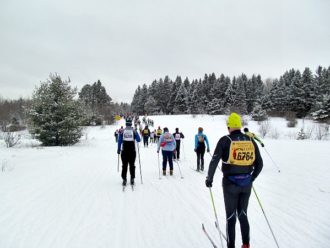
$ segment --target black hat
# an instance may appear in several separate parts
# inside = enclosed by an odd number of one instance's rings
[[[164,127],[164,132],[168,132],[169,131],[167,127]]]
[[[244,132],[248,132],[250,130],[248,128],[244,128]]]

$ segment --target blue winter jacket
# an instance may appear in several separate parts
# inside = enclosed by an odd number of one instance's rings
[[[161,150],[160,149],[161,146],[162,148],[162,150],[165,151],[174,151],[176,148],[176,142],[173,135],[171,133],[167,132],[166,132],[160,136],[158,143],[158,147],[157,151]]]
[[[211,149],[209,148],[209,144],[207,136],[204,134],[202,133],[204,132],[197,132],[199,133],[195,135],[195,149],[197,149],[199,144],[198,140],[198,136],[202,135],[204,138],[204,142],[206,143],[207,147],[207,149]]]

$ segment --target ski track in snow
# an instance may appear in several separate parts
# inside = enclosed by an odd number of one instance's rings
[[[158,161],[155,143],[144,149],[142,141],[139,146],[142,167],[143,183],[141,185],[138,155],[136,161],[136,175],[134,192],[129,184],[122,192],[120,173],[117,172],[117,154],[113,134],[117,126],[109,126],[104,129],[97,127],[88,129],[88,139],[84,140],[72,147],[52,147],[39,149],[26,147],[9,149],[0,148],[9,162],[15,166],[14,170],[0,174],[0,248],[89,248],[93,247],[116,248],[180,248],[184,247],[197,248],[210,248],[211,244],[202,232],[202,222],[213,239],[221,248],[218,234],[214,224],[215,219],[208,190],[204,183],[207,172],[197,173],[190,168],[196,168],[196,156],[193,150],[194,135],[198,126],[202,124],[209,139],[212,153],[219,138],[226,133],[223,117],[203,117],[191,118],[179,116],[175,118],[160,116],[153,118],[157,127],[166,125],[172,130],[180,123],[180,128],[186,136],[181,147],[181,157],[180,166],[184,179],[180,178],[177,163],[174,162],[174,176],[162,176],[159,181]],[[330,237],[330,213],[328,209],[330,201],[330,188],[328,168],[330,142],[286,140],[265,140],[268,150],[281,170],[279,174],[266,153],[261,149],[265,167],[254,185],[263,207],[281,247],[307,247],[324,248],[329,247]],[[258,202],[252,190],[248,212],[251,229],[251,248],[276,247]],[[221,229],[225,233],[225,219],[221,183],[222,173],[217,169],[212,188]],[[236,246],[241,246],[240,229],[237,221],[236,230]],[[211,156],[205,153],[205,170],[207,171]]]

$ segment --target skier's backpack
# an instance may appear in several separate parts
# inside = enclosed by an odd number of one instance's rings
[[[198,135],[198,142],[200,143],[204,143],[204,139],[205,141],[204,136],[205,135]]]
[[[148,133],[148,129],[144,129],[143,132],[144,135],[147,135]]]
[[[172,135],[169,133],[165,133],[163,137],[164,137],[165,142],[169,143],[172,142],[173,142]]]

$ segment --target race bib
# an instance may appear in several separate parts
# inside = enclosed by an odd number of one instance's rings
[[[175,135],[175,139],[178,140],[180,140],[181,136],[180,133],[176,133]]]
[[[125,129],[123,133],[123,140],[126,141],[134,141],[134,134],[133,130],[127,130]]]
[[[229,158],[227,163],[240,166],[250,166],[254,163],[255,159],[255,149],[253,143],[250,141],[232,141],[231,144],[230,149]]]

